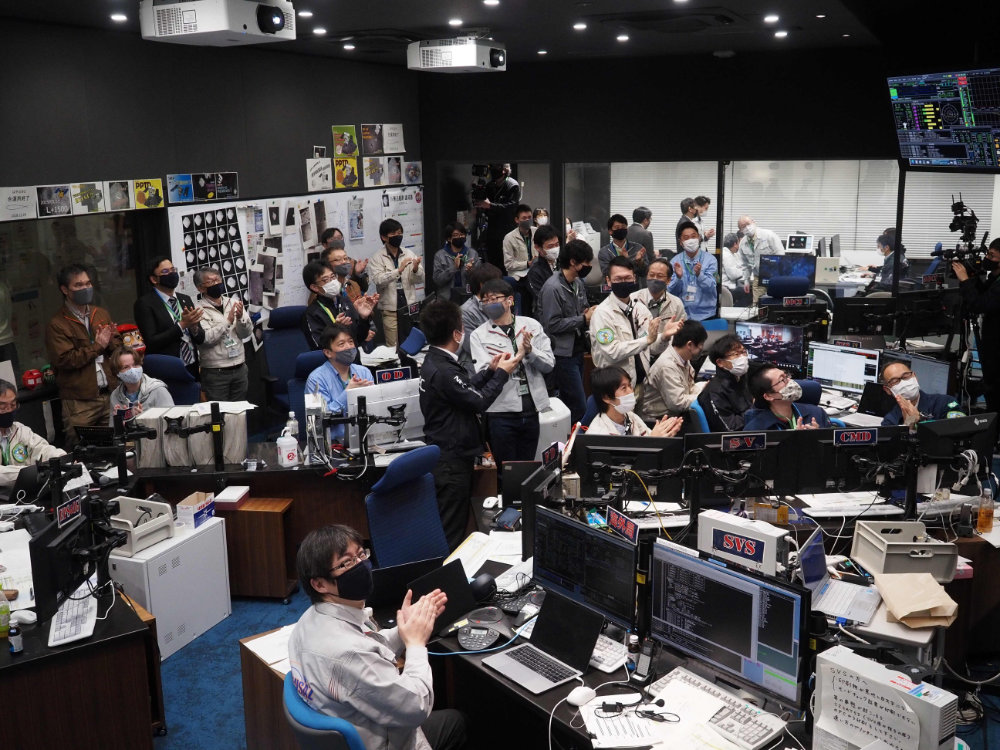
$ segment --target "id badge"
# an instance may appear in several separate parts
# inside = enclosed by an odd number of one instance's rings
[[[238,342],[229,336],[222,342],[226,348],[228,358],[235,358],[239,355]]]
[[[691,284],[686,287],[685,296],[685,301],[689,302],[693,302],[695,299],[697,289],[697,285]]]
[[[408,312],[410,316],[415,316],[419,314],[420,310],[420,303],[413,303],[408,306]]]

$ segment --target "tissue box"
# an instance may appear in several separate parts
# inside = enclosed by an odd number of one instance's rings
[[[214,516],[215,505],[214,501],[215,493],[195,492],[188,496],[177,504],[177,520],[181,523],[196,528],[206,521]]]
[[[248,500],[250,486],[233,485],[226,488],[215,495],[214,501],[217,508],[221,510],[235,510],[241,507]]]

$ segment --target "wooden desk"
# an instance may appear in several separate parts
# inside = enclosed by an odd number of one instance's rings
[[[298,750],[298,744],[284,714],[283,705],[283,675],[269,666],[255,653],[247,647],[247,643],[274,631],[274,630],[240,639],[240,655],[243,691],[243,700],[247,750]]]
[[[149,677],[150,706],[152,717],[152,728],[155,734],[162,736],[167,734],[167,729],[162,688],[161,667],[156,630],[156,617],[126,595],[122,594],[123,603],[130,604],[141,621],[148,628],[145,639],[147,668]]]
[[[226,530],[231,596],[267,597],[286,600],[297,588],[294,562],[286,544],[287,531],[285,521],[294,501],[290,498],[258,498],[250,497],[240,508],[231,510],[216,509],[216,515],[226,518]]]
[[[0,653],[0,678],[8,708],[4,721],[0,723],[0,746],[7,748],[73,748],[77,750],[104,750],[108,748],[153,749],[150,695],[146,647],[147,628],[127,605],[118,601],[105,620],[98,620],[92,638],[50,649],[47,645],[50,624],[26,626],[23,633],[24,651],[16,656],[9,654],[5,641]],[[103,612],[107,605],[102,599],[98,612]]]

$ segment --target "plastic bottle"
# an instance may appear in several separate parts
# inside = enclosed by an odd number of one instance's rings
[[[9,603],[5,596],[0,593],[0,638],[7,638],[10,627],[10,608]]]
[[[299,462],[299,447],[297,439],[297,432],[292,432],[291,424],[296,422],[294,418],[289,420],[289,425],[283,430],[281,436],[276,440],[279,463],[280,466],[287,468],[297,466]]]
[[[985,487],[982,492],[979,504],[976,531],[982,534],[990,532],[993,528],[994,506],[993,496],[991,488]]]
[[[289,434],[297,440],[299,433],[299,425],[295,415],[294,411],[290,411],[286,425],[286,429],[289,430]]]
[[[10,625],[8,634],[9,642],[9,650],[11,654],[17,654],[23,651],[23,645],[21,629],[16,619],[13,619]]]

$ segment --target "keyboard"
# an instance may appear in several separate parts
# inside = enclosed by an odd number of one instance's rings
[[[834,392],[823,390],[819,403],[823,406],[829,406],[843,411],[851,408],[857,405],[855,400]]]
[[[905,512],[903,508],[883,502],[873,504],[869,503],[845,503],[830,507],[813,508],[809,507],[802,508],[802,513],[812,518],[848,518],[859,516],[864,518],[902,516]]]
[[[576,671],[549,657],[536,648],[529,646],[523,646],[509,651],[508,656],[524,666],[554,682],[561,682],[575,675]]]
[[[626,663],[628,656],[627,645],[601,634],[598,639],[590,658],[590,666],[606,673],[614,672]]]
[[[502,592],[510,594],[516,593],[527,586],[530,582],[533,574],[533,557],[532,557],[513,566],[496,578],[495,582],[498,592]]]
[[[960,509],[964,503],[970,503],[974,509],[978,507],[979,497],[959,496],[953,496],[946,500],[930,500],[917,503],[917,513],[926,517],[931,517],[951,514]]]
[[[745,750],[758,750],[770,744],[784,732],[786,723],[775,715],[764,712],[740,699],[728,691],[720,688],[713,684],[682,668],[678,667],[646,688],[649,695],[655,697],[672,681],[679,680],[690,686],[703,691],[724,702],[724,706],[709,720],[709,726],[720,735]]]
[[[532,590],[532,591],[500,604],[502,611],[509,615],[517,615],[525,605],[530,603],[539,606],[544,600],[545,592],[541,590]]]
[[[838,418],[848,426],[857,427],[878,427],[882,425],[883,417],[858,412],[851,414],[846,414]]]
[[[71,596],[64,601],[50,623],[50,630],[48,642],[48,647],[54,647],[90,637],[93,633],[95,627],[97,614],[97,598],[91,595],[88,582],[84,582]]]

